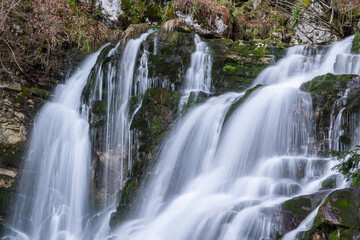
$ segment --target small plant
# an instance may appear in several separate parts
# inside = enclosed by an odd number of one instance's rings
[[[298,23],[299,19],[299,10],[294,8],[293,10],[292,8],[292,16],[293,20],[292,22],[292,26],[294,26]]]
[[[331,151],[330,155],[336,158],[336,159],[340,161],[340,163],[333,168],[333,170],[337,170],[339,172],[344,175],[344,176],[347,181],[351,181],[351,185],[354,186],[358,186],[360,183],[360,171],[359,167],[360,159],[360,145],[356,145],[352,150],[348,151]]]

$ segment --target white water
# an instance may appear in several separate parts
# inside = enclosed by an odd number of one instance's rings
[[[88,132],[88,124],[79,111],[81,92],[101,50],[87,57],[71,78],[67,80],[65,85],[58,85],[53,100],[45,105],[36,118],[32,135],[31,142],[21,175],[19,193],[16,200],[15,211],[12,216],[12,222],[10,227],[13,232],[3,239],[80,239],[82,235],[82,220],[88,213],[89,203],[88,189],[89,173],[86,169],[90,168],[89,158],[90,150]]]
[[[202,41],[198,35],[195,35],[194,39],[195,47],[195,51],[192,53],[190,66],[186,72],[185,85],[183,92],[183,96],[180,101],[179,108],[181,112],[183,106],[187,103],[191,93],[195,92],[195,99],[200,91],[207,93],[210,93],[211,85],[212,56],[210,55],[209,48],[206,43]]]
[[[98,144],[100,147],[96,153],[104,167],[100,170],[102,179],[102,202],[105,207],[111,205],[114,201],[117,193],[122,187],[125,181],[128,170],[131,169],[132,159],[132,150],[131,146],[132,138],[132,134],[130,130],[130,126],[132,119],[130,111],[130,98],[135,94],[144,94],[147,89],[150,85],[148,78],[148,52],[144,49],[139,66],[136,66],[139,53],[142,43],[152,31],[143,34],[137,39],[129,40],[122,53],[119,53],[120,43],[117,44],[108,54],[109,61],[99,63],[96,70],[95,83],[95,90],[90,93],[90,107],[93,102],[100,101],[106,106],[106,111],[105,126],[103,126],[103,142],[97,142],[97,138],[93,139],[93,144]],[[105,91],[105,96],[102,95]],[[96,119],[91,120],[96,122]]]
[[[267,84],[249,97],[236,111],[223,127],[222,121],[230,102],[241,95],[226,95],[210,99],[204,104],[192,110],[179,122],[166,143],[152,177],[139,204],[138,210],[110,236],[118,239],[276,239],[276,233],[282,227],[274,215],[278,205],[293,196],[313,193],[320,189],[322,181],[334,173],[330,170],[334,163],[331,159],[322,159],[315,156],[313,143],[314,137],[312,130],[312,104],[310,95],[299,91],[300,84],[310,80],[315,76],[342,69],[347,63],[335,60],[340,56],[349,53],[352,39],[350,38],[341,42],[333,44],[327,52],[313,51],[301,46],[290,49],[284,59],[274,66],[266,69],[253,84]],[[340,183],[338,187],[345,186]]]
[[[312,124],[312,109],[311,96],[298,90],[300,85],[318,75],[330,72],[343,73],[349,62],[337,60],[342,56],[349,55],[351,38],[333,45],[325,54],[301,46],[290,49],[284,59],[275,66],[267,68],[254,83],[267,85],[255,91],[235,112],[224,125],[223,121],[228,109],[244,93],[230,93],[211,98],[203,104],[193,109],[178,122],[165,144],[142,198],[138,203],[138,208],[129,219],[110,234],[108,224],[111,211],[105,210],[92,218],[101,219],[87,221],[88,209],[88,197],[90,154],[87,123],[79,113],[80,95],[99,52],[89,57],[75,74],[68,80],[66,85],[58,88],[53,101],[45,106],[36,120],[28,158],[20,185],[20,192],[12,225],[13,233],[5,239],[199,239],[276,239],[276,233],[281,227],[274,212],[280,203],[294,196],[316,192],[326,178],[334,173],[330,169],[335,163],[329,159],[320,159],[314,155]],[[134,92],[141,93],[149,86],[147,75],[147,51],[142,54],[139,67],[135,74],[135,65],[140,45],[147,35],[143,35],[138,39],[132,40],[126,45],[119,65],[102,65],[100,69],[108,67],[107,77],[98,70],[95,99],[103,99],[102,89],[103,81],[107,81],[107,105],[106,151],[122,161],[114,164],[109,156],[107,162],[117,173],[115,177],[118,189],[124,180],[123,172],[127,164],[131,164],[128,148],[130,144],[128,100]],[[299,228],[288,235],[293,239],[300,231],[308,229],[312,220],[310,215]],[[204,91],[201,85],[189,84],[187,88]],[[116,48],[109,52],[109,56],[117,53]],[[117,78],[117,69],[122,70]],[[110,178],[112,173],[108,172],[106,177]],[[196,77],[188,79],[202,79]]]

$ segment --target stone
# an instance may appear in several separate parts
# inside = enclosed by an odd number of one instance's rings
[[[307,13],[302,13],[300,21],[295,27],[295,33],[291,40],[291,44],[317,44],[326,43],[331,41],[338,40],[337,36],[331,33],[331,32],[327,25],[323,24],[320,20]],[[326,10],[318,1],[313,1],[307,8],[309,12],[313,12],[315,14],[320,16],[324,16]]]

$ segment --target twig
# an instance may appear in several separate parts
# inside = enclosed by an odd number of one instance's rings
[[[21,71],[22,72],[25,74],[25,72],[23,71],[21,67],[17,61],[15,54],[9,43],[3,38],[0,39],[3,40],[7,45],[12,53],[13,57],[15,61],[15,62]]]

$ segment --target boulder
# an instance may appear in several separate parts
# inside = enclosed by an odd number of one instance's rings
[[[346,189],[337,190],[329,194],[329,195],[320,206],[317,214],[314,220],[314,225],[305,235],[305,239],[313,239],[317,236],[322,236],[318,239],[360,239],[359,222],[360,212],[359,208],[360,206],[359,195],[360,193],[359,188],[348,188]]]

